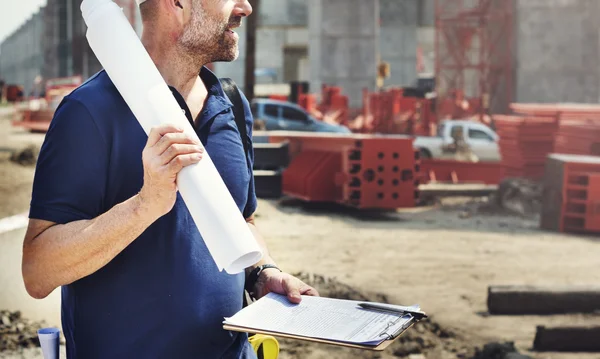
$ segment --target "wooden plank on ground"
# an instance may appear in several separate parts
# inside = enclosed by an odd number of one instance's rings
[[[529,286],[492,286],[488,288],[488,310],[490,314],[531,315],[563,314],[570,313],[589,313],[600,311],[600,286],[563,286],[551,287]]]
[[[423,195],[438,197],[479,197],[488,196],[497,191],[498,187],[497,185],[476,184],[466,183],[468,184],[438,183],[427,183],[419,186],[419,190],[422,196]]]

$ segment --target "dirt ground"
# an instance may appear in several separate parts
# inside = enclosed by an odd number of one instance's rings
[[[600,238],[549,233],[539,230],[537,217],[526,218],[478,210],[484,199],[469,200],[461,198],[443,201],[438,205],[382,214],[352,211],[336,206],[314,206],[291,200],[260,200],[257,222],[270,247],[273,256],[284,270],[295,273],[316,273],[348,286],[370,298],[383,298],[392,303],[409,305],[418,303],[431,317],[431,322],[419,329],[411,329],[411,338],[417,338],[420,333],[438,333],[438,339],[422,336],[436,347],[425,351],[426,358],[465,358],[471,349],[491,341],[513,341],[521,352],[538,358],[576,359],[600,358],[600,354],[569,353],[571,354],[530,352],[537,325],[573,324],[584,323],[600,325],[600,315],[522,316],[490,316],[486,314],[487,287],[491,285],[559,285],[600,283]],[[8,159],[12,150],[32,144],[41,144],[43,137],[14,129],[0,112],[0,218],[26,211],[28,207],[34,168],[11,163]],[[283,341],[282,358],[388,358],[412,354],[396,347],[378,355],[320,345],[306,347],[303,343]],[[21,356],[0,353],[0,357],[17,358]],[[333,293],[327,288],[324,294]]]

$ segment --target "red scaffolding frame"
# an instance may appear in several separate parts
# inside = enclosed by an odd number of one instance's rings
[[[513,98],[514,87],[513,80],[513,21],[514,5],[513,0],[435,0],[435,38],[436,58],[435,63],[437,102],[436,107],[438,120],[449,118],[463,118],[475,115],[481,121],[488,122],[490,113],[506,113]]]

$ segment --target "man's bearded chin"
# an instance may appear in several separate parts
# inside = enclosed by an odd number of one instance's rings
[[[223,34],[223,36],[215,48],[216,51],[212,53],[212,62],[230,62],[234,61],[238,58],[239,54],[239,50],[238,41],[233,41],[227,38],[227,35]]]
[[[204,61],[213,62],[231,62],[237,59],[239,55],[239,51],[238,40],[229,38],[230,37],[226,34],[227,28],[227,24],[223,27],[219,27],[213,36],[209,37],[199,31],[194,31],[187,34],[183,37],[188,41],[184,41],[184,46],[189,54],[195,57],[203,57]],[[198,41],[189,41],[195,37]],[[198,36],[192,36],[193,33]]]

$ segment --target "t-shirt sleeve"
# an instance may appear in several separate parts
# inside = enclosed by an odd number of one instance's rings
[[[56,111],[40,151],[35,172],[29,218],[40,219],[62,224],[78,220],[91,219],[102,214],[106,183],[109,156],[108,147],[88,109],[80,101],[66,97],[61,103]]]
[[[249,161],[250,181],[248,191],[248,198],[243,214],[245,218],[250,217],[256,210],[258,204],[255,189],[255,181],[254,176],[252,171],[254,164],[254,152],[252,139],[253,133],[253,123],[254,121],[249,102],[242,92],[240,91],[241,96],[244,107],[244,111],[246,115],[246,124],[248,139],[249,147],[248,151]]]

